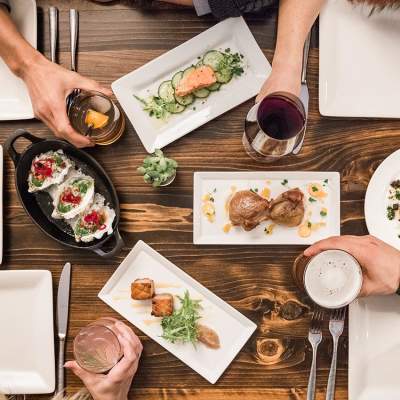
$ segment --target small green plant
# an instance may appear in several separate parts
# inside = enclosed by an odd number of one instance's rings
[[[143,165],[136,170],[140,173],[139,174],[143,175],[144,181],[153,185],[153,187],[158,187],[165,183],[175,176],[178,164],[175,160],[165,157],[162,151],[157,148],[154,153],[146,157],[143,162]]]

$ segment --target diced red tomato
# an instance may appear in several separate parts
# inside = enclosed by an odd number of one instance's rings
[[[81,196],[79,195],[74,195],[71,190],[68,190],[64,192],[61,198],[61,201],[64,203],[75,204],[80,204],[81,200]]]
[[[53,173],[53,168],[54,160],[50,158],[46,158],[48,159],[35,161],[33,164],[35,175],[37,177],[41,175],[42,176],[46,178],[47,177],[51,177]]]

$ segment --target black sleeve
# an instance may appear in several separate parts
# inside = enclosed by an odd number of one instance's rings
[[[276,2],[273,0],[209,0],[209,4],[212,12],[216,17],[220,19],[224,19],[230,17],[236,17],[248,12],[255,12],[260,10]]]

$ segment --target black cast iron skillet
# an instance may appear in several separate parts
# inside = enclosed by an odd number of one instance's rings
[[[53,239],[64,245],[78,249],[90,250],[103,257],[111,257],[118,253],[124,244],[118,229],[120,217],[120,209],[117,194],[112,182],[104,170],[94,158],[64,141],[55,139],[47,140],[39,138],[25,130],[19,129],[9,137],[5,144],[5,149],[11,157],[15,166],[15,185],[20,200],[26,212],[43,232]],[[94,178],[95,182],[95,191],[105,197],[107,203],[115,210],[116,214],[113,224],[113,234],[88,243],[75,241],[71,227],[65,221],[52,218],[51,214],[53,210],[52,200],[48,192],[29,193],[27,181],[33,157],[51,150],[55,151],[61,148],[82,172]],[[14,144],[21,136],[33,143],[27,147],[23,153],[19,154],[14,148]],[[105,250],[112,238],[115,242],[111,250]]]

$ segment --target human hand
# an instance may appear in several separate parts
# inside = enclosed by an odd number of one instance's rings
[[[347,252],[357,259],[362,268],[363,274],[363,283],[360,296],[381,295],[387,295],[395,293],[398,289],[400,284],[400,251],[373,236],[345,236],[333,237],[317,242],[303,252],[306,257],[311,257],[325,250],[332,249],[339,249]]]
[[[92,396],[94,400],[127,400],[130,387],[134,376],[137,370],[139,361],[143,348],[139,339],[129,327],[120,321],[116,321],[114,326],[120,343],[123,350],[123,357],[116,366],[113,367],[107,375],[90,373],[79,366],[76,361],[70,361],[65,364],[65,368],[69,369],[77,376],[81,379]]]
[[[94,145],[89,138],[82,135],[75,131],[71,125],[67,115],[66,104],[66,100],[69,94],[76,88],[87,90],[93,90],[101,92],[108,96],[112,95],[111,89],[103,88],[98,82],[82,76],[75,72],[71,71],[51,62],[41,55],[22,70],[19,75],[24,80],[29,92],[34,111],[36,117],[40,119],[54,132],[55,136],[67,140],[78,147],[85,147]]]
[[[273,67],[271,73],[263,85],[259,93],[256,98],[256,102],[260,102],[263,98],[272,93],[277,92],[287,92],[299,96],[301,87],[301,79],[298,73],[298,67],[292,69],[289,65],[280,66],[273,64]]]

